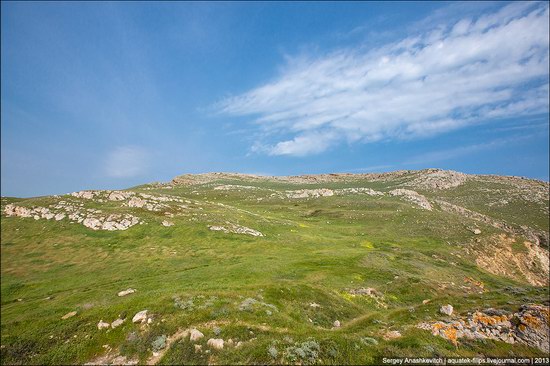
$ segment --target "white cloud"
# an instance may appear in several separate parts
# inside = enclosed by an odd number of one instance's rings
[[[149,165],[149,155],[146,150],[136,146],[121,146],[116,148],[108,155],[105,166],[105,170],[108,176],[116,178],[132,178],[141,175],[146,172]]]
[[[275,155],[291,155],[300,156],[319,153],[341,143],[364,143],[381,140],[404,139],[433,135],[496,118],[524,116],[548,112],[549,23],[548,3],[512,3],[493,13],[463,19],[444,25],[439,24],[434,28],[376,49],[342,49],[321,57],[306,59],[291,59],[278,77],[273,81],[242,94],[223,100],[216,106],[222,113],[239,116],[252,116],[260,129],[259,138],[251,150]]]

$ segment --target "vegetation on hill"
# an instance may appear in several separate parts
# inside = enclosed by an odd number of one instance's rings
[[[87,191],[65,195],[23,199],[3,197],[1,201],[1,364],[148,363],[181,364],[368,364],[389,356],[544,356],[548,348],[548,285],[549,186],[546,182],[510,177],[468,175],[434,169],[376,174],[340,174],[293,177],[265,177],[219,173],[176,177],[172,182],[147,184],[123,191]],[[449,303],[454,308],[450,316],[440,311]],[[143,320],[132,321],[137,313],[145,310]],[[135,288],[123,297],[118,292]]]

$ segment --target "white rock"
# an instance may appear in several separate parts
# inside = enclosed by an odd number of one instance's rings
[[[123,324],[125,320],[120,318],[118,319],[117,319],[111,323],[111,328],[113,328],[113,329]]]
[[[207,341],[207,345],[212,348],[217,349],[223,349],[224,345],[224,340],[222,339],[215,339],[211,338]]]
[[[136,290],[131,288],[129,288],[129,289],[118,292],[117,296],[118,295],[120,297],[128,295],[136,292]]]
[[[130,207],[134,207],[141,208],[146,205],[147,202],[144,200],[137,197],[132,197],[128,202],[128,206]]]
[[[341,326],[341,324],[339,320],[335,320],[337,321],[334,321],[333,326],[337,328]]]
[[[169,227],[174,225],[174,223],[166,220],[164,220],[163,222],[162,220],[162,225],[166,227]]]
[[[453,311],[453,306],[449,304],[448,305],[442,306],[441,305],[440,312],[443,314],[450,315],[448,316],[452,315]]]
[[[477,228],[473,229],[472,232],[476,235],[477,235],[481,234],[481,230]]]
[[[99,330],[106,329],[110,327],[110,324],[105,322],[102,321],[104,320],[100,320],[100,321],[97,325],[97,327]]]
[[[59,214],[56,214],[54,218],[55,218],[56,221],[63,220],[61,219],[65,218],[66,215],[62,213],[57,213]]]
[[[194,342],[204,337],[204,334],[198,330],[196,329],[192,329],[190,332],[190,341]]]
[[[148,310],[144,310],[135,314],[132,320],[133,323],[142,323],[146,321],[147,320],[147,316]]]
[[[75,311],[71,311],[73,312],[70,312],[66,314],[62,317],[63,320],[74,316],[78,313]],[[18,299],[18,301],[22,301],[22,299]]]
[[[102,222],[95,218],[87,218],[82,221],[82,223],[83,225],[94,230],[97,230],[102,227]]]

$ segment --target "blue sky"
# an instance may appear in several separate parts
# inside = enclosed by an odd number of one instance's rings
[[[62,193],[85,189],[117,189],[153,181],[167,181],[178,174],[223,171],[277,175],[336,172],[369,172],[436,167],[474,173],[517,175],[549,180],[549,26],[548,3],[526,2],[440,3],[432,2],[212,3],[2,2],[1,83],[1,194],[20,197]]]

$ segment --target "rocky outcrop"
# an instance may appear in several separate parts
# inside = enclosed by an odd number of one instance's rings
[[[519,311],[513,314],[506,311],[491,309],[469,313],[466,317],[447,322],[440,321],[431,323],[418,323],[419,328],[431,331],[433,335],[445,338],[457,345],[460,338],[479,339],[491,339],[513,344],[517,342],[549,352],[550,311],[548,306],[530,304],[522,306]]]
[[[395,189],[388,192],[393,196],[398,196],[402,197],[408,201],[413,203],[419,207],[427,210],[431,211],[433,208],[429,201],[422,195],[414,191],[406,189]]]
[[[291,191],[285,191],[286,198],[296,199],[303,198],[310,198],[329,197],[334,195],[334,191],[330,189],[322,188],[318,189],[306,189]]]
[[[225,226],[213,225],[209,226],[209,229],[213,231],[221,231],[225,233],[233,233],[249,235],[257,237],[263,237],[264,235],[260,232],[256,230],[243,226],[226,222]]]
[[[417,177],[404,185],[423,190],[443,190],[457,187],[466,182],[469,176],[463,173],[450,170],[428,169],[418,172]]]
[[[137,217],[127,214],[123,215],[119,214],[113,214],[106,217],[98,216],[100,217],[88,217],[83,220],[82,224],[87,227],[93,230],[105,230],[109,231],[120,230],[125,230],[139,223],[139,219]]]

